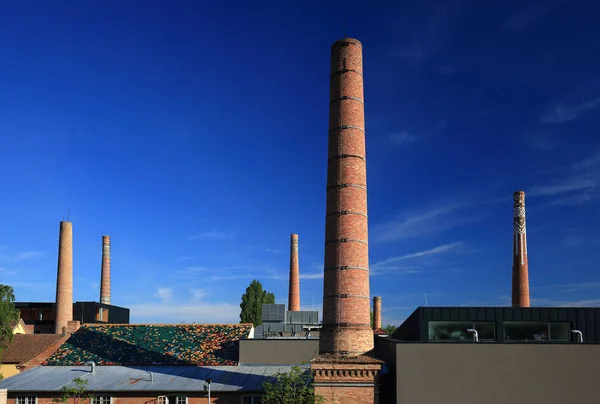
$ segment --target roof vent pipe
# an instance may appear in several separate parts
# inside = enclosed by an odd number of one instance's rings
[[[477,330],[471,328],[466,330],[469,331],[467,332],[473,333],[473,340],[474,342],[478,342],[479,341],[478,334]]]
[[[86,367],[87,366],[91,366],[91,373],[94,374],[95,374],[95,369],[96,365],[95,364],[93,361],[89,361],[85,362]]]
[[[581,331],[577,330],[571,330],[571,333],[577,334],[578,336],[578,341],[579,343],[583,343],[583,336]]]
[[[149,371],[150,379],[151,383],[154,383],[154,375],[152,371]]]

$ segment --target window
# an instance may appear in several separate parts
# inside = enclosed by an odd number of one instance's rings
[[[429,341],[473,341],[473,334],[467,331],[467,329],[475,329],[478,333],[478,337],[480,341],[491,341],[496,340],[495,327],[495,322],[481,322],[459,321],[431,321],[428,323],[429,331]]]
[[[37,402],[37,397],[33,396],[21,396],[16,398],[16,404],[36,404]]]
[[[165,396],[158,396],[157,400],[157,404],[168,404],[169,399]]]
[[[111,397],[109,396],[94,396],[91,401],[91,404],[111,404]]]
[[[242,399],[242,404],[261,404],[262,398],[261,400],[261,396],[243,396]]]
[[[570,341],[570,323],[566,322],[504,322],[504,337],[506,341]]]
[[[185,396],[174,396],[168,395],[170,396],[160,396],[166,398],[166,402],[161,403],[159,399],[159,404],[187,404],[187,397]]]

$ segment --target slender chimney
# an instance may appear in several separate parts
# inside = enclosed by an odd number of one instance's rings
[[[381,329],[381,304],[382,300],[381,296],[375,296],[373,299],[373,330],[376,330]]]
[[[374,340],[370,322],[370,303],[369,280],[365,133],[364,118],[362,59],[362,44],[356,39],[345,38],[334,43],[331,50],[329,133],[324,274],[323,323],[320,336],[319,349],[321,354],[331,354],[350,357],[363,354],[373,349]]]
[[[298,241],[298,234],[291,234],[290,245],[290,263],[289,286],[288,309],[290,311],[300,311],[300,293],[299,270]]]
[[[512,290],[512,307],[530,307],[529,279],[528,274],[527,235],[526,235],[525,198],[525,193],[522,191],[518,191],[513,194],[514,200],[514,216],[513,221],[514,225],[513,244]]]
[[[101,276],[100,299],[100,303],[106,304],[110,305],[111,301],[110,296],[110,236],[104,235],[102,238],[102,257]]]
[[[73,320],[73,280],[72,239],[72,223],[67,221],[61,221],[60,226],[57,279],[56,298],[56,307],[55,334],[61,334],[67,326],[69,322]]]

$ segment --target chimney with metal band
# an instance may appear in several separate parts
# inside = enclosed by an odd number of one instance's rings
[[[60,226],[57,275],[55,333],[60,335],[66,327],[73,319],[73,268],[72,223],[67,221],[61,221]]]
[[[298,234],[292,234],[290,240],[290,261],[289,284],[288,309],[290,311],[300,311],[300,287],[299,264],[298,241]]]
[[[367,203],[365,130],[363,88],[362,44],[357,39],[346,38],[333,43],[331,51],[329,118],[329,135],[324,272],[323,325],[320,335],[319,349],[321,354],[332,354],[346,356],[357,356],[373,350],[374,342],[370,321]]]
[[[528,258],[526,228],[525,203],[525,193],[522,191],[516,191],[513,196],[514,200],[513,219],[513,255],[512,278],[512,307],[530,307],[529,279],[528,274]]]
[[[100,303],[111,305],[110,276],[110,236],[104,235],[102,238],[102,256],[101,275],[100,298]]]

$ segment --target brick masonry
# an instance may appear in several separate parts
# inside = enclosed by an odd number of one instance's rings
[[[290,262],[289,285],[288,310],[291,311],[300,311],[300,287],[299,264],[298,239],[298,234],[291,234],[290,241]]]
[[[101,303],[111,305],[110,278],[110,236],[104,235],[102,238],[102,255],[101,276],[100,299]]]
[[[63,327],[66,329],[68,322],[73,320],[73,287],[72,232],[72,222],[61,221],[60,226],[57,276],[56,299],[56,310],[55,333],[59,334],[63,332]]]
[[[370,313],[366,169],[362,61],[362,45],[358,40],[346,38],[333,43],[331,51],[328,169],[327,178],[326,229],[323,312],[323,327],[320,334],[320,353],[337,353],[345,355],[360,355],[373,349],[373,335],[370,324]]]
[[[513,194],[514,203],[513,208],[513,255],[512,278],[512,307],[530,307],[530,296],[529,287],[528,264],[527,240],[526,227],[525,202],[525,193],[522,191],[518,191]]]
[[[376,330],[381,329],[382,325],[381,318],[381,304],[382,300],[381,296],[375,296],[373,299],[373,329]]]
[[[374,358],[363,356],[350,358],[333,358],[321,357],[311,363],[311,369],[313,373],[313,384],[315,391],[315,395],[324,398],[327,404],[354,404],[379,403],[378,390],[379,375],[382,362]]]
[[[331,50],[329,132],[324,273],[323,322],[319,342],[319,356],[311,361],[311,370],[314,376],[315,394],[324,398],[326,403],[355,404],[378,403],[378,380],[382,362],[364,354],[371,354],[374,346],[374,336],[370,321],[370,308],[366,166],[362,50],[362,44],[356,39],[345,38],[334,43]]]

